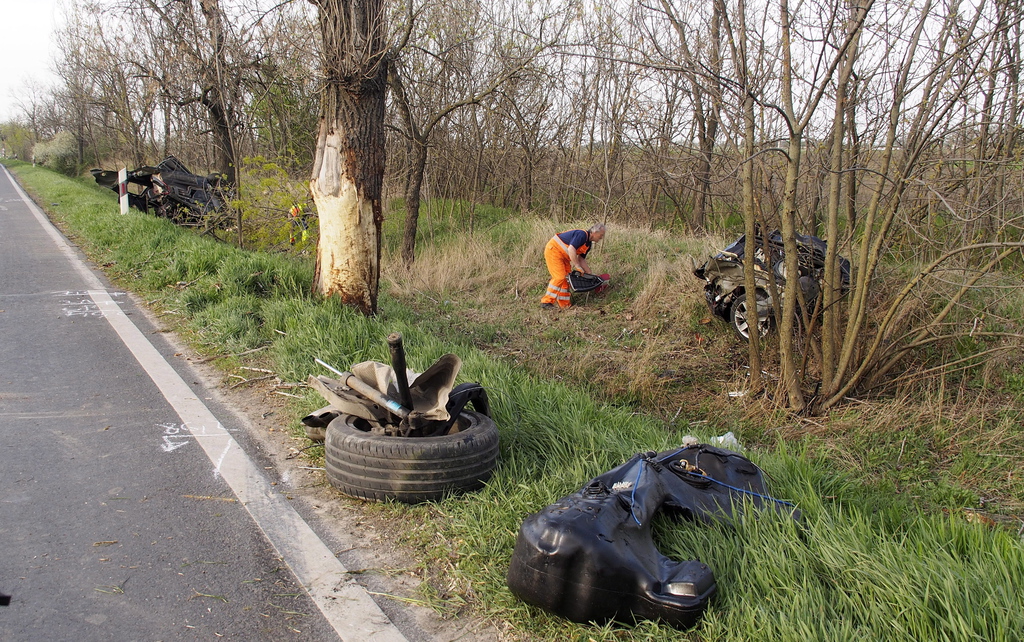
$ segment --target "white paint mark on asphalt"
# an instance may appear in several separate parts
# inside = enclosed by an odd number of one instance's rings
[[[218,423],[216,428],[208,433],[206,426],[192,427],[175,423],[155,424],[163,430],[161,448],[165,452],[172,452],[177,449],[192,443],[193,439],[196,435],[219,434],[223,432],[237,432],[237,428],[228,430]],[[215,462],[214,477],[219,477],[219,462]]]
[[[103,288],[101,281],[78,257],[74,250],[3,167],[4,172],[35,217],[86,282],[92,300],[159,389],[212,462],[217,462],[217,470],[299,580],[330,624],[346,642],[407,642],[405,637],[389,620],[367,593],[353,580],[344,566],[281,494],[272,489],[268,481],[206,406],[196,398],[191,389]],[[193,432],[191,426],[204,427]]]
[[[168,436],[164,436],[161,448],[164,452],[170,452],[187,445],[191,442],[187,439],[176,439]]]
[[[157,426],[164,429],[163,431],[161,449],[165,452],[172,452],[177,449],[187,445],[191,442],[191,434],[181,435],[182,427],[175,423],[169,423],[167,424],[158,424]]]
[[[215,463],[214,472],[215,477],[221,476],[221,469],[229,453],[231,447],[231,443],[226,443],[223,451],[218,459]]]
[[[102,317],[103,313],[96,309],[91,309],[87,307],[78,308],[62,307],[62,313],[67,317]]]
[[[62,307],[63,314],[68,317],[103,317],[104,314],[89,296],[87,291],[66,291],[57,295],[61,299],[59,303]],[[110,292],[111,297],[120,297],[124,296],[124,292]]]

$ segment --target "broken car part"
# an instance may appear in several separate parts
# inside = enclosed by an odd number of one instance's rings
[[[695,444],[677,450],[636,455],[627,462],[595,478],[577,492],[527,517],[520,528],[507,577],[507,585],[520,599],[575,622],[605,622],[613,620],[631,623],[642,619],[661,620],[677,628],[689,628],[696,623],[718,589],[711,568],[697,560],[675,561],[660,554],[652,538],[652,521],[658,512],[706,523],[731,517],[746,504],[799,519],[799,513],[792,504],[767,496],[760,468],[738,453],[704,444]]]
[[[579,293],[593,291],[597,293],[602,292],[609,287],[610,279],[610,275],[606,274],[599,275],[591,274],[573,270],[566,277],[572,291]]]
[[[389,498],[411,503],[439,499],[450,493],[479,489],[489,479],[497,462],[499,434],[491,418],[487,393],[479,383],[454,384],[462,359],[446,353],[421,374],[407,370],[401,335],[395,332],[388,337],[393,366],[371,361],[355,364],[345,373],[316,358],[317,363],[338,375],[338,379],[310,375],[308,381],[330,404],[302,418],[309,438],[325,442],[325,467],[329,481],[344,493],[357,498],[381,501]],[[464,410],[470,404],[475,411]]]

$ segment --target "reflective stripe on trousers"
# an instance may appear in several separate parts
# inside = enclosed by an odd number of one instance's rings
[[[545,248],[545,260],[551,277],[545,295],[541,298],[541,303],[557,303],[559,307],[566,308],[571,306],[569,285],[566,278],[572,268],[567,252],[567,247],[556,235],[547,244]]]

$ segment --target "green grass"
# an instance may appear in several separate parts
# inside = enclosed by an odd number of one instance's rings
[[[501,459],[493,479],[483,491],[424,506],[383,505],[366,508],[401,519],[408,529],[406,544],[419,550],[428,578],[424,597],[442,613],[453,614],[463,608],[507,624],[511,636],[533,640],[908,640],[1020,640],[1024,631],[1024,546],[1013,530],[968,521],[963,509],[976,503],[978,492],[962,476],[1018,476],[998,486],[998,493],[1020,488],[1019,459],[990,456],[999,449],[964,430],[965,423],[927,415],[914,430],[881,432],[854,410],[833,425],[851,433],[844,446],[812,434],[783,435],[768,423],[713,415],[717,406],[687,408],[676,423],[642,411],[644,392],[627,389],[631,373],[620,381],[623,391],[608,393],[598,382],[580,383],[595,370],[558,380],[488,351],[510,350],[530,327],[532,345],[567,360],[589,344],[596,330],[579,314],[548,323],[533,312],[508,312],[518,329],[489,317],[476,320],[469,301],[481,296],[492,305],[512,305],[492,291],[470,295],[449,289],[447,302],[382,293],[379,316],[368,319],[343,306],[311,297],[312,268],[310,259],[243,252],[137,212],[120,217],[112,194],[38,168],[13,162],[12,169],[60,225],[121,287],[133,289],[184,324],[178,329],[201,350],[221,355],[266,346],[260,354],[284,380],[300,381],[313,371],[314,356],[342,367],[368,359],[387,361],[386,334],[402,332],[413,370],[423,370],[440,355],[452,351],[464,359],[460,380],[481,382],[491,396],[502,440]],[[699,558],[714,568],[720,595],[695,630],[681,633],[654,622],[594,626],[573,624],[524,604],[511,595],[503,581],[521,520],[640,451],[673,448],[687,432],[709,438],[725,427],[766,446],[748,453],[768,473],[771,494],[797,503],[805,517],[800,525],[773,515],[754,515],[713,527],[660,520],[656,535],[663,552],[677,559]],[[637,287],[617,290],[605,304],[626,314],[636,302],[630,298],[646,278],[649,255],[620,237],[603,257],[622,262],[622,280]],[[669,330],[676,325],[724,341],[727,330],[693,323],[694,305],[662,306],[654,300],[647,332],[669,346]],[[1000,416],[977,416],[977,428],[1015,445],[1020,443],[1020,415],[1009,408]],[[528,241],[534,237],[525,225],[486,211],[492,238]],[[434,243],[457,242],[457,227],[443,208],[434,217]],[[642,350],[635,335],[621,346],[604,335],[626,326],[618,316],[597,342],[601,349]],[[932,474],[941,450],[958,443],[959,459],[940,476]],[[310,391],[295,409],[294,421],[323,402]],[[656,251],[675,252],[680,246],[657,236]],[[522,296],[531,301],[543,286],[543,279]],[[662,278],[679,283],[684,274],[668,271]],[[1011,380],[1012,395],[1021,396],[1020,377]]]

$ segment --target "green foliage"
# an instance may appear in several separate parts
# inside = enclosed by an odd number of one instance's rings
[[[74,135],[66,131],[60,131],[50,140],[36,143],[33,149],[33,161],[39,163],[51,169],[73,177],[77,172],[78,144]]]
[[[679,556],[698,557],[715,568],[723,598],[709,613],[698,634],[698,640],[933,640],[942,639],[1015,640],[1023,622],[1019,597],[1007,592],[1006,580],[1024,573],[1022,549],[1008,533],[993,534],[980,527],[944,516],[924,515],[898,501],[871,513],[857,503],[846,504],[841,496],[827,502],[816,493],[799,498],[805,519],[799,529],[789,521],[747,518],[720,530],[684,527],[668,548]],[[804,474],[821,474],[810,468]]]
[[[257,139],[270,144],[278,158],[290,159],[290,170],[305,168],[312,163],[312,153],[316,146],[316,137],[318,129],[319,98],[315,83],[309,82],[309,87],[283,82],[278,82],[264,86],[263,90],[254,96],[249,106],[249,115]],[[308,69],[291,72],[308,77]],[[267,61],[267,64],[274,65],[281,61]]]
[[[510,210],[487,204],[439,198],[421,200],[418,224],[417,245],[428,245],[446,242],[464,235],[481,232],[505,234],[509,228],[506,224],[517,216]],[[399,248],[404,228],[406,213],[404,199],[398,198],[388,202],[383,229],[384,247],[390,251],[395,251]]]
[[[314,204],[309,193],[309,178],[294,179],[288,169],[261,157],[246,158],[238,169],[241,188],[240,196],[230,204],[241,211],[246,246],[259,250],[270,251],[287,249],[296,253],[309,253],[315,251],[318,227]],[[301,208],[292,214],[295,207]]]
[[[0,147],[2,147],[2,157],[7,158],[25,160],[30,160],[32,151],[35,141],[32,131],[28,128],[14,121],[0,123]]]
[[[723,220],[720,223],[717,228],[722,231],[742,231],[744,228],[744,221],[742,213],[734,209],[730,209]]]

